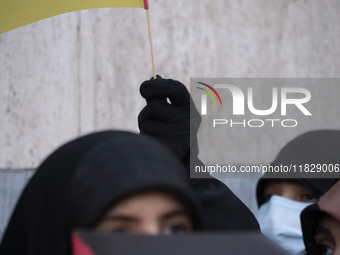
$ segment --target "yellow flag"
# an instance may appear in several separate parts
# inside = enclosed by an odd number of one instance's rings
[[[111,7],[134,7],[148,9],[148,0],[0,0],[0,34],[11,30],[46,18],[65,13],[75,11],[87,9]]]

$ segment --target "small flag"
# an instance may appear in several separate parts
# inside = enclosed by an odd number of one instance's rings
[[[148,0],[0,0],[0,34],[4,33],[13,29],[38,21],[46,18],[65,13],[74,11],[97,8],[116,7],[130,7],[143,8],[147,10],[149,9]]]

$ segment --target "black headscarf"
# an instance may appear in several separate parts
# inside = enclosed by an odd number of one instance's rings
[[[306,247],[307,255],[315,255],[320,254],[320,252],[315,241],[315,231],[321,218],[326,215],[330,215],[338,221],[340,222],[340,202],[339,204],[340,196],[340,182],[337,182],[331,189],[320,198],[320,201],[309,206],[304,209],[301,214],[301,222],[304,242]]]
[[[277,166],[283,165],[286,166],[291,164],[295,165],[308,164],[316,163],[314,164],[330,164],[334,165],[340,163],[340,131],[336,130],[318,130],[305,133],[295,138],[282,148],[276,158],[270,165]],[[319,198],[332,187],[339,178],[303,178],[298,172],[294,175],[294,179],[275,179],[275,173],[274,178],[270,178],[270,174],[265,175],[266,178],[261,178],[258,183],[256,191],[257,201],[259,206],[263,204],[263,194],[265,186],[269,181],[287,181],[300,184],[309,190],[318,198]]]
[[[107,209],[124,198],[137,192],[152,190],[160,190],[168,192],[177,197],[188,206],[193,218],[194,227],[198,228],[200,224],[200,212],[193,193],[190,188],[180,162],[162,145],[150,138],[126,132],[114,131],[106,131],[91,134],[80,138],[66,144],[50,155],[40,166],[24,190],[17,204],[2,241],[0,248],[0,254],[14,255],[59,255],[70,254],[70,232],[76,228],[91,228],[104,214]]]

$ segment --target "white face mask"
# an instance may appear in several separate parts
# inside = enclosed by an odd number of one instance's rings
[[[300,214],[304,208],[311,204],[292,200],[279,196],[273,195],[269,201],[261,206],[258,213],[257,218],[261,228],[262,233],[272,240],[277,243],[286,250],[293,254],[305,254],[305,247],[303,241],[300,219]]]

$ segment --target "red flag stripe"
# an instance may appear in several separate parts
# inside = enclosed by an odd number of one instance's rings
[[[148,0],[144,0],[144,9],[149,10],[149,5]]]
[[[73,233],[72,236],[72,254],[75,255],[97,255],[92,250],[77,234]]]

